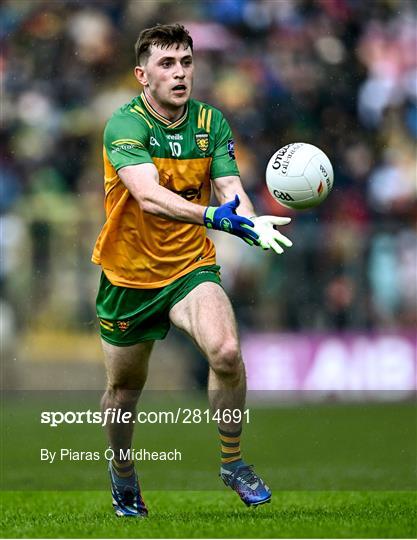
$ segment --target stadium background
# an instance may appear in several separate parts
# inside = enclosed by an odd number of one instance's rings
[[[252,388],[295,389],[298,383],[291,368],[307,356],[313,363],[314,351],[325,340],[332,340],[326,357],[343,356],[344,367],[355,364],[357,387],[364,388],[406,389],[415,388],[416,260],[416,154],[417,120],[415,4],[411,1],[301,0],[260,1],[230,0],[215,2],[57,1],[5,1],[0,5],[2,53],[1,251],[1,298],[4,365],[7,388],[102,388],[104,378],[94,305],[99,269],[90,263],[91,250],[103,221],[101,141],[103,126],[113,110],[139,92],[131,70],[134,64],[133,45],[141,29],[157,22],[182,22],[190,29],[195,45],[196,71],[194,97],[218,106],[230,121],[237,141],[238,161],[245,186],[259,213],[289,214],[268,195],[264,182],[265,163],[276,149],[291,141],[310,142],[325,150],[334,165],[335,187],[327,202],[314,211],[296,213],[287,231],[296,246],[282,257],[248,248],[243,242],[218,233],[216,243],[224,284],[235,307],[251,373]],[[205,384],[206,367],[197,350],[173,331],[167,341],[157,346],[152,365],[150,387],[199,387]],[[364,350],[372,360],[374,373],[386,373],[382,382],[369,376],[364,384],[361,366]],[[355,389],[345,384],[346,368],[329,376],[338,389]],[[390,335],[395,341],[374,345],[381,334]],[[359,338],[359,353],[352,352]],[[398,379],[398,364],[404,366]]]

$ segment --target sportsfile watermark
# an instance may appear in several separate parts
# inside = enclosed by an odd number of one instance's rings
[[[16,391],[3,393],[2,459],[11,466],[3,468],[1,488],[7,490],[108,490],[108,461],[113,458],[113,448],[109,448],[108,432],[118,424],[121,431],[135,428],[128,456],[114,456],[116,460],[132,459],[146,490],[223,490],[218,474],[220,461],[224,450],[218,427],[241,423],[240,449],[244,460],[251,463],[272,489],[280,491],[369,490],[409,491],[417,489],[417,416],[416,397],[396,392],[338,393],[337,398],[316,392],[308,394],[296,392],[249,392],[244,410],[220,408],[216,395],[190,391],[144,391],[134,412],[112,408],[100,410],[101,391]]]
[[[206,409],[177,407],[175,410],[165,411],[141,411],[134,413],[116,408],[108,408],[103,411],[93,411],[89,409],[84,411],[42,411],[40,415],[40,420],[41,424],[46,424],[53,428],[63,424],[97,424],[104,426],[111,424],[128,424],[132,423],[145,424],[190,424],[211,423],[211,422],[228,424],[233,423],[237,424],[250,422],[250,410],[230,409],[218,409],[213,411],[207,408]]]

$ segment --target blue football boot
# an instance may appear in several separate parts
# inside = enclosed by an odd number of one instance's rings
[[[117,476],[114,471],[111,462],[109,462],[109,472],[111,484],[112,502],[116,515],[116,516],[121,517],[125,516],[142,518],[148,516],[148,511],[142,497],[139,482],[135,471],[130,478],[121,478]]]
[[[271,501],[272,494],[269,488],[259,476],[254,471],[252,465],[243,464],[238,466],[233,471],[221,466],[220,475],[224,483],[236,492],[244,503],[248,506],[258,506]]]

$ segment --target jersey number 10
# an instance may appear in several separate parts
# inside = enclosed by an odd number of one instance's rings
[[[182,149],[180,143],[170,141],[169,144],[172,154],[174,157],[178,157],[181,155]]]

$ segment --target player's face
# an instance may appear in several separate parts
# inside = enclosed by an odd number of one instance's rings
[[[157,103],[162,107],[173,110],[182,108],[190,97],[193,83],[193,70],[194,72],[192,52],[190,48],[184,49],[183,45],[174,45],[170,47],[162,49],[156,46],[151,46],[151,53],[145,65],[135,69],[136,76],[140,83],[147,88],[150,93]]]

